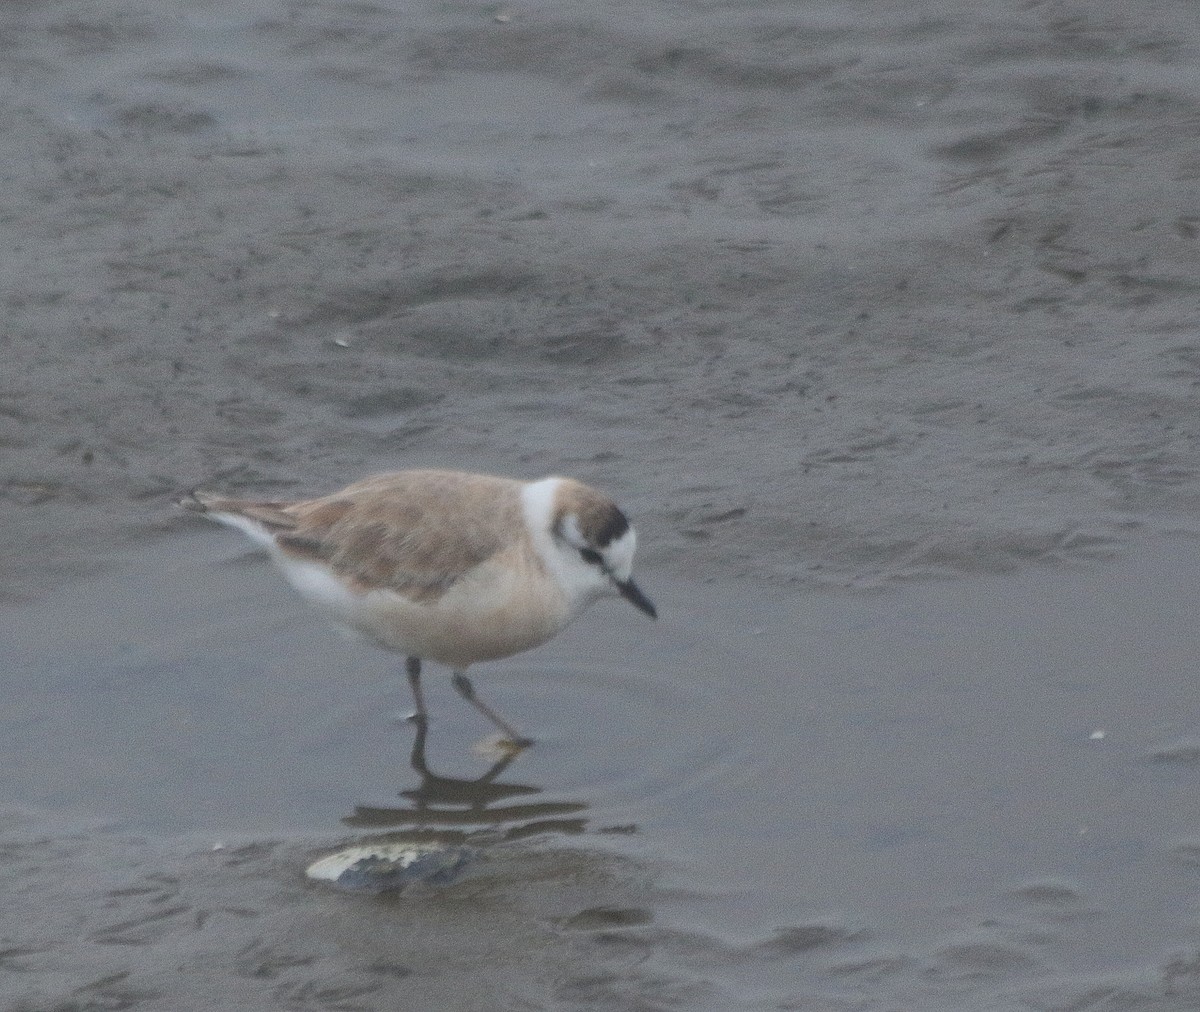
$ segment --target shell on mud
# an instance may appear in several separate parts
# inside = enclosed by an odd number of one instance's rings
[[[378,893],[398,890],[415,883],[446,884],[455,880],[471,859],[472,851],[466,847],[405,841],[352,845],[315,861],[305,870],[308,878],[329,883],[349,891]]]

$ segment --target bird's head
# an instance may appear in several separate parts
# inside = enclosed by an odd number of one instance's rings
[[[632,571],[637,535],[624,513],[611,499],[595,489],[571,479],[544,479],[553,483],[548,520],[552,544],[560,577],[584,599],[613,595],[619,595],[652,618],[658,617],[655,606],[632,579]]]

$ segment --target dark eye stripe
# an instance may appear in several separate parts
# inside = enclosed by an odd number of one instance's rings
[[[582,548],[580,551],[580,557],[587,563],[593,565],[603,565],[603,560],[600,554],[592,548]]]

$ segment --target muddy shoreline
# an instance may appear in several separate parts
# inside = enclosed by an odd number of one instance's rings
[[[1200,31],[1191,2],[890,3],[673,6],[104,2],[9,3],[0,15],[4,330],[0,331],[0,657],[7,671],[4,855],[14,884],[0,929],[2,1008],[370,1008],[422,992],[442,1007],[765,1008],[1195,1008],[1198,981],[1190,669],[1198,479]],[[305,884],[299,870],[355,804],[387,805],[413,782],[388,714],[403,706],[387,658],[340,653],[254,558],[170,507],[174,493],[196,486],[291,496],[328,491],[373,470],[447,466],[528,477],[568,473],[610,490],[638,521],[644,582],[671,605],[654,639],[604,612],[548,652],[499,668],[495,689],[546,729],[546,747],[515,774],[556,802],[586,805],[584,845],[561,830],[499,852],[482,877],[405,902],[350,899]],[[457,776],[473,776],[468,718],[447,712],[438,755]],[[688,834],[758,856],[732,874]],[[908,945],[894,918],[922,925]],[[210,850],[232,827],[250,838]]]
[[[3,404],[3,513],[9,561],[63,571],[131,536],[179,523],[164,507],[171,492],[202,482],[257,490],[324,491],[371,470],[429,463],[532,476],[564,470],[613,489],[643,521],[654,560],[807,584],[986,571],[1070,557],[1120,542],[1130,528],[1189,519],[1196,503],[1195,158],[1188,125],[1196,123],[1195,30],[1187,4],[1162,3],[1135,19],[1120,5],[1043,5],[980,16],[972,3],[811,10],[716,8],[678,25],[648,12],[601,17],[573,8],[523,8],[504,23],[476,10],[211,5],[189,15],[166,4],[83,12],[52,2],[6,12],[11,96],[0,113],[13,157],[7,184]],[[88,551],[52,550],[86,526]]]

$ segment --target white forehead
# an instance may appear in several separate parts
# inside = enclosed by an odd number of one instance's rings
[[[621,536],[615,539],[602,551],[602,555],[614,576],[621,580],[627,580],[631,574],[637,539],[636,532],[633,527],[629,527]]]

